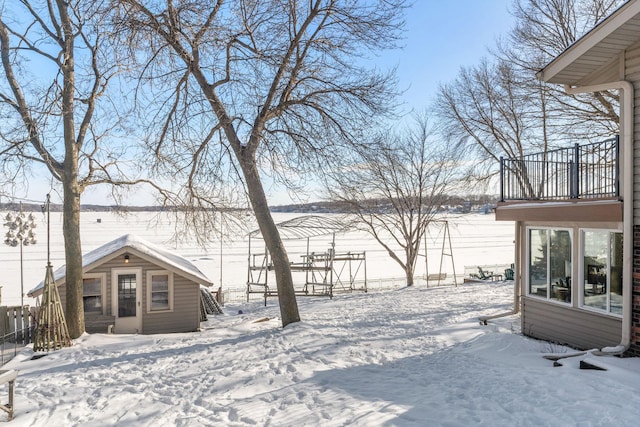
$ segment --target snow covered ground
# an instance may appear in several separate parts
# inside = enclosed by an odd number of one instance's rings
[[[299,298],[302,321],[281,329],[276,302],[227,305],[224,316],[212,316],[201,333],[160,335],[86,335],[75,341],[74,346],[32,361],[33,352],[27,347],[3,369],[20,369],[15,395],[15,426],[483,426],[637,426],[640,419],[640,360],[588,355],[564,359],[557,368],[543,354],[572,352],[566,348],[520,336],[518,316],[503,317],[481,327],[477,317],[511,310],[513,291],[512,283],[470,283],[458,286],[404,288],[392,291],[339,295],[333,299]],[[580,359],[606,367],[607,371],[578,369]]]

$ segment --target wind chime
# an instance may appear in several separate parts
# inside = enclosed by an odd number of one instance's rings
[[[46,208],[47,216],[47,263],[42,298],[36,317],[36,328],[34,336],[34,351],[49,351],[71,346],[71,341],[63,311],[60,296],[54,280],[53,269],[50,260],[50,195],[47,194]]]

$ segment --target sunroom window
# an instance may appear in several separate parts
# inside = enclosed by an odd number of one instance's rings
[[[581,289],[583,300],[583,306],[592,309],[600,310],[615,314],[622,314],[622,272],[623,254],[622,233],[603,230],[584,230],[582,234],[583,262],[583,279]]]
[[[561,229],[539,229],[531,228],[528,234],[529,246],[528,251],[529,295],[569,303],[571,302],[572,243],[570,231]]]

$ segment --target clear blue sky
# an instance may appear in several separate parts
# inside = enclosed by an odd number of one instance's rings
[[[514,19],[508,12],[512,0],[416,0],[407,17],[406,26],[407,31],[404,49],[390,54],[388,59],[394,64],[398,64],[398,74],[401,86],[408,89],[403,98],[408,108],[423,109],[433,100],[439,84],[454,79],[461,67],[476,65],[487,53],[487,48],[494,47],[496,38],[505,34],[513,27]]]

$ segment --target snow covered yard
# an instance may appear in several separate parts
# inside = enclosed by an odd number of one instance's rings
[[[227,305],[225,316],[212,317],[201,333],[161,335],[84,335],[71,347],[32,361],[33,353],[28,347],[4,368],[19,369],[15,401],[16,414],[12,426],[242,426],[246,425],[297,426],[471,426],[636,426],[640,417],[640,360],[585,356],[563,359],[559,368],[541,356],[549,352],[571,352],[566,348],[521,337],[517,315],[496,320],[480,327],[477,317],[511,310],[513,287],[511,281],[430,288],[418,287],[378,293],[339,295],[332,300],[319,298],[298,298],[303,321],[281,329],[275,298],[265,308],[259,303]],[[607,367],[607,371],[581,370],[577,367],[582,358]]]

